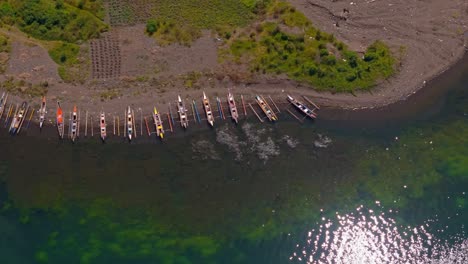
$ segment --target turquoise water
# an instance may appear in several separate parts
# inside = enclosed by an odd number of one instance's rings
[[[468,70],[466,64],[461,64],[428,87],[424,93],[404,103],[378,111],[353,113],[325,109],[317,122],[300,125],[283,113],[280,123],[273,125],[260,124],[252,118],[236,126],[229,123],[218,124],[214,130],[202,129],[170,137],[163,143],[147,139],[131,144],[123,144],[116,140],[104,145],[93,139],[83,139],[76,145],[57,141],[54,135],[32,133],[12,138],[1,132],[0,177],[2,181],[0,195],[0,253],[4,263],[397,263],[462,263],[468,258],[468,244],[464,226],[468,221],[468,96],[467,92]]]

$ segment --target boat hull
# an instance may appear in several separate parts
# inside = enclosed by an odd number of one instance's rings
[[[177,108],[181,125],[185,130],[186,128],[187,130],[188,126],[187,110],[184,103],[180,96],[178,98],[177,104]]]
[[[313,111],[314,110],[312,110],[304,104],[291,96],[288,95],[287,98],[288,101],[297,109],[307,116],[313,119],[314,119],[317,117]]]
[[[130,107],[128,107],[127,114],[127,136],[130,142],[133,138],[133,132],[134,122],[133,113]]]
[[[269,120],[273,122],[278,120],[277,116],[276,115],[272,109],[263,97],[257,95],[255,98],[256,102],[267,117]]]
[[[238,123],[238,119],[239,117],[238,113],[237,108],[234,97],[231,93],[229,93],[227,99],[231,115],[231,117],[236,124]]]
[[[157,137],[158,137],[161,139],[165,138],[164,137],[164,130],[162,120],[160,115],[157,111],[156,108],[154,108],[153,119],[156,130]]]
[[[106,125],[105,114],[103,113],[101,113],[100,120],[100,136],[102,141],[105,142],[107,135]]]
[[[214,119],[213,112],[212,112],[210,103],[208,98],[204,92],[203,94],[203,104],[205,112],[207,118],[207,122],[209,123],[211,127],[214,127]]]

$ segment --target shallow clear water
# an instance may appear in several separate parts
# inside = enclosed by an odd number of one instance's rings
[[[468,220],[468,122],[467,65],[460,65],[433,84],[425,96],[376,112],[351,113],[324,109],[321,121],[300,125],[283,113],[282,121],[274,125],[259,124],[252,118],[236,126],[227,122],[220,124],[213,130],[199,128],[185,134],[179,132],[162,143],[147,139],[131,144],[124,144],[116,139],[104,145],[93,139],[82,139],[75,145],[57,141],[53,133],[38,134],[32,130],[19,137],[11,138],[1,129],[0,177],[2,181],[0,195],[0,254],[6,263],[376,263],[466,263],[468,256],[467,236],[464,228]]]

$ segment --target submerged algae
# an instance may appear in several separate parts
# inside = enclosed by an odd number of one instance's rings
[[[118,263],[123,260],[139,260],[150,259],[159,263],[213,263],[212,259],[219,249],[221,243],[209,236],[192,234],[193,235],[182,234],[166,226],[162,226],[158,221],[145,213],[134,210],[125,210],[125,214],[115,208],[111,201],[103,200],[95,200],[89,204],[89,208],[73,210],[73,214],[57,218],[52,231],[41,245],[35,255],[37,261],[45,263],[61,263],[71,260],[79,260],[79,263]],[[190,260],[184,256],[191,256]]]

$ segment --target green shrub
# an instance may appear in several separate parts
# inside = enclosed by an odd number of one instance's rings
[[[363,59],[355,52],[347,50],[346,46],[332,35],[321,31],[311,26],[311,23],[302,21],[303,15],[283,1],[276,1],[269,10],[264,22],[259,25],[252,31],[245,33],[244,36],[253,33],[257,36],[247,38],[239,36],[229,41],[229,53],[237,62],[242,57],[247,57],[252,71],[275,74],[286,74],[292,79],[308,83],[319,89],[330,90],[340,92],[351,92],[361,89],[370,89],[379,79],[387,78],[394,73],[395,61],[387,46],[383,42],[377,41],[369,47]],[[287,27],[300,28],[302,33],[293,34],[281,29],[280,24]],[[293,22],[284,18],[294,18]],[[337,48],[328,50],[332,46]]]
[[[158,31],[159,27],[159,23],[158,21],[154,19],[149,19],[146,26],[146,32],[151,35]]]
[[[65,2],[49,0],[11,0],[11,5],[3,3],[0,7],[0,13],[14,14],[12,23],[16,23],[20,29],[36,38],[46,40],[59,40],[69,42],[75,42],[92,38],[98,37],[101,32],[107,29],[107,25],[92,13],[86,10],[78,8],[80,2],[70,1]],[[87,1],[81,5],[85,8]],[[91,0],[89,3],[96,2]]]

